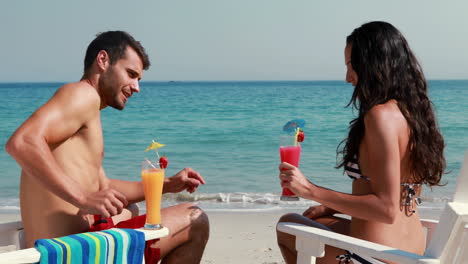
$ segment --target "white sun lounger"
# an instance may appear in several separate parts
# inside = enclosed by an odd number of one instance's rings
[[[39,262],[40,258],[40,253],[35,248],[31,248],[25,249],[24,234],[21,221],[16,221],[14,222],[0,223],[0,263],[16,264],[17,263],[34,263]],[[143,232],[145,236],[146,241],[154,239],[161,238],[167,236],[169,232],[168,228],[164,227],[159,230],[152,230],[136,229]]]
[[[411,253],[401,250],[325,230],[294,223],[278,223],[277,229],[282,232],[291,234],[296,236],[296,248],[298,252],[297,264],[314,263],[316,258],[324,256],[325,253],[324,246],[329,245],[350,251],[361,256],[366,256],[399,263],[417,264],[426,263],[436,263],[447,264],[468,263],[468,152],[467,150],[458,178],[453,201],[447,203],[440,217],[440,221],[428,220],[421,220],[422,224],[427,230],[427,246],[424,255],[420,255]]]

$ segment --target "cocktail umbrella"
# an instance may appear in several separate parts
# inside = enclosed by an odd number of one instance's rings
[[[294,146],[297,146],[298,142],[298,136],[300,132],[305,126],[305,120],[301,119],[293,119],[295,120],[288,121],[283,127],[283,131],[289,134],[295,133],[293,134],[295,135],[294,142]]]
[[[289,134],[293,133],[297,133],[297,128],[303,129],[305,127],[305,123],[306,123],[304,119],[293,119],[295,120],[288,121],[283,127],[283,131]]]
[[[150,150],[154,149],[156,154],[159,160],[160,157],[157,149],[165,146],[165,144],[162,144],[157,142],[156,143],[153,139],[152,142],[145,150],[145,152]]]

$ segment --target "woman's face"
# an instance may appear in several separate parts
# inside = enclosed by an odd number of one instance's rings
[[[352,66],[351,61],[351,56],[352,46],[350,45],[346,45],[345,50],[345,64],[347,68],[346,75],[346,82],[351,83],[355,88],[356,86],[358,81],[358,77]]]

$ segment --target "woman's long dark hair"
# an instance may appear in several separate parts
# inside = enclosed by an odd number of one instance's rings
[[[383,104],[392,99],[396,100],[399,108],[409,124],[410,130],[410,136],[408,145],[410,158],[410,179],[403,179],[411,182],[431,185],[438,185],[444,172],[446,164],[443,154],[444,142],[436,121],[431,102],[428,97],[427,90],[427,83],[421,68],[403,35],[391,24],[384,22],[369,22],[356,29],[348,36],[346,41],[351,47],[351,64],[358,77],[358,81],[348,106],[352,105],[359,113],[358,117],[351,121],[348,137],[341,142],[337,149],[337,154],[342,154],[342,159],[338,164],[337,168],[343,167],[346,163],[359,155],[359,148],[365,132],[364,123],[364,117],[369,110],[376,105]],[[340,151],[340,146],[344,143],[344,147]]]

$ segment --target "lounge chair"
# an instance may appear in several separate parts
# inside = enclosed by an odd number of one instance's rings
[[[445,264],[464,263],[468,263],[468,150],[465,154],[464,161],[457,180],[456,190],[452,201],[447,203],[440,217],[439,221],[429,220],[420,220],[427,231],[426,235],[427,245],[424,255],[419,255],[379,244],[316,228],[294,223],[281,222],[277,226],[277,230],[296,236],[296,248],[298,253],[297,264],[315,263],[315,258],[325,256],[324,244],[347,250],[361,256],[366,256],[379,259],[385,261],[393,261],[399,263],[440,263]]]
[[[24,234],[21,221],[16,221],[14,222],[0,223],[0,263],[6,263],[10,264],[19,263],[34,263],[39,262],[40,258],[40,252],[35,248],[31,248],[25,249]],[[159,230],[152,230],[136,229],[143,232],[145,237],[146,241],[167,236],[169,234],[169,230],[165,227]]]

